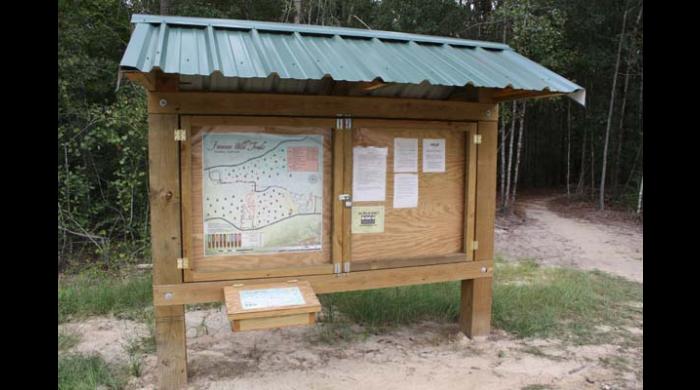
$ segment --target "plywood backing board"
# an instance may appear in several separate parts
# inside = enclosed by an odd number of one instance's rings
[[[384,233],[352,234],[352,257],[353,269],[363,269],[359,263],[374,262],[373,268],[379,267],[376,262],[393,259],[412,259],[445,256],[464,252],[465,181],[467,124],[442,123],[422,124],[406,121],[357,121],[353,126],[353,146],[388,147],[386,196],[384,202],[353,202],[353,206],[384,205]],[[418,207],[393,209],[394,177],[394,140],[396,138],[418,138]],[[441,173],[424,173],[422,167],[422,141],[427,138],[433,139],[441,138],[446,140],[446,171]],[[463,256],[454,261],[463,261],[467,258]]]
[[[308,120],[291,118],[285,119],[255,118],[210,118],[183,116],[183,124],[187,126],[187,145],[182,147],[181,167],[183,175],[183,183],[190,183],[190,190],[183,189],[183,202],[187,203],[183,208],[183,231],[189,234],[190,238],[185,237],[183,248],[191,266],[185,273],[185,281],[204,281],[262,277],[262,275],[279,276],[332,273],[333,269],[331,257],[332,243],[331,237],[332,199],[332,150],[331,127],[317,126],[335,123],[331,121]],[[202,203],[202,136],[206,133],[229,133],[227,132],[245,133],[243,132],[292,135],[292,134],[318,134],[323,136],[323,230],[321,250],[280,253],[271,253],[204,256],[203,208]]]

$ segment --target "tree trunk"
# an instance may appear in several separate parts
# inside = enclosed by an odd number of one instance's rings
[[[614,106],[616,88],[620,62],[623,40],[624,42],[624,35],[628,10],[626,10],[623,15],[622,28],[620,35],[618,46],[617,55],[612,86],[605,136],[604,141],[603,156],[601,174],[599,200],[599,209],[603,210],[605,206],[604,200],[605,192],[606,171],[607,163],[607,158],[609,138],[613,112]]]
[[[508,200],[510,192],[512,166],[513,148],[516,123],[517,105],[517,101],[513,101],[513,104],[511,128],[509,140],[509,144],[508,159],[506,175],[506,186],[505,197],[503,200],[503,209],[507,211],[509,206]]]
[[[618,130],[618,137],[615,155],[615,164],[612,172],[611,183],[615,193],[619,193],[619,187],[622,153],[625,129],[624,124],[626,109],[626,103],[630,77],[633,66],[633,61],[634,47],[630,46],[627,50],[626,63],[626,75],[625,73],[620,120]],[[641,6],[633,29],[631,35],[632,39],[636,36],[641,20],[643,10],[643,6]]]
[[[577,193],[580,194],[583,192],[585,175],[585,157],[586,147],[587,133],[584,127],[581,148],[580,172],[577,187]]]
[[[643,195],[643,175],[640,183],[640,187],[638,197],[638,201],[636,213],[639,215],[642,209]]]
[[[567,110],[567,159],[566,178],[566,182],[567,198],[570,197],[570,167],[571,145],[571,102],[569,99]]]
[[[500,141],[500,194],[501,204],[504,205],[505,193],[505,142],[506,134],[505,127],[505,122],[504,118],[501,118],[500,135],[501,138]]]
[[[294,15],[294,23],[298,25],[301,21],[302,7],[302,0],[294,0],[294,7],[295,11]]]
[[[595,199],[595,187],[596,189],[595,182],[595,163],[594,165],[595,159],[594,149],[595,145],[594,143],[595,139],[594,134],[594,129],[595,128],[591,127],[590,143],[591,161],[591,175],[590,173],[591,181],[591,199]]]
[[[518,138],[517,150],[513,184],[513,191],[511,200],[510,204],[514,206],[515,202],[518,182],[520,160],[522,145],[524,128],[526,109],[526,103],[524,100],[522,103],[520,118],[520,128]]]
[[[169,13],[169,4],[168,0],[160,0],[160,14],[163,15],[168,15]]]

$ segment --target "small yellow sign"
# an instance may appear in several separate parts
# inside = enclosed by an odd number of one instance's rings
[[[353,234],[364,233],[384,233],[384,206],[352,206],[352,227],[351,231]]]

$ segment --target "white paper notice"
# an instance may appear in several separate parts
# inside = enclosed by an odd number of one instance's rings
[[[353,201],[384,201],[386,192],[386,161],[388,148],[384,147],[353,147]]]
[[[418,201],[418,174],[394,174],[394,189],[393,208],[413,208],[417,207]]]
[[[417,172],[418,156],[418,139],[414,138],[394,138],[394,172]]]
[[[445,139],[423,139],[423,172],[445,172]]]
[[[288,288],[277,288],[250,290],[244,290],[240,291],[240,297],[241,305],[244,310],[296,305],[301,305],[306,304],[299,288],[297,287],[290,287]]]

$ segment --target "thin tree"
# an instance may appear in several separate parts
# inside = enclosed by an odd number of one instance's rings
[[[500,193],[501,203],[504,204],[505,194],[505,149],[506,137],[505,122],[506,122],[504,117],[501,117],[500,136]]]
[[[298,25],[301,21],[302,7],[302,0],[294,0],[294,7],[295,11],[294,18],[294,23]]]
[[[516,161],[514,174],[513,187],[513,191],[510,204],[514,205],[515,203],[518,181],[521,151],[522,150],[523,138],[524,127],[526,110],[526,103],[524,100],[522,103],[520,117],[520,127],[518,137],[517,149],[516,156]]]
[[[622,27],[619,40],[615,68],[613,76],[613,81],[611,89],[611,95],[604,141],[602,166],[601,171],[601,176],[599,198],[599,209],[603,210],[605,206],[604,200],[605,192],[606,171],[607,161],[608,146],[614,106],[616,88],[623,42],[627,16],[629,10],[626,10],[623,15]]]
[[[639,214],[640,214],[642,208],[643,196],[643,174],[641,179],[639,192],[638,196],[638,200],[636,213]]]
[[[571,102],[569,99],[567,109],[567,157],[566,180],[566,184],[567,198],[570,197],[570,174],[571,140]]]
[[[611,183],[615,192],[619,192],[619,181],[623,143],[625,130],[624,124],[626,109],[626,105],[630,76],[632,72],[634,48],[633,44],[628,46],[626,60],[626,70],[624,78],[623,90],[620,114],[620,119],[618,129],[618,136],[615,155],[615,164],[612,171]],[[632,40],[636,36],[641,19],[643,8],[641,5],[634,27],[631,34]]]
[[[509,140],[509,146],[507,167],[506,176],[506,187],[505,196],[503,200],[503,209],[507,211],[509,205],[508,200],[510,192],[511,182],[512,162],[514,142],[515,126],[516,128],[517,101],[513,100],[513,106],[511,122],[511,128]]]

